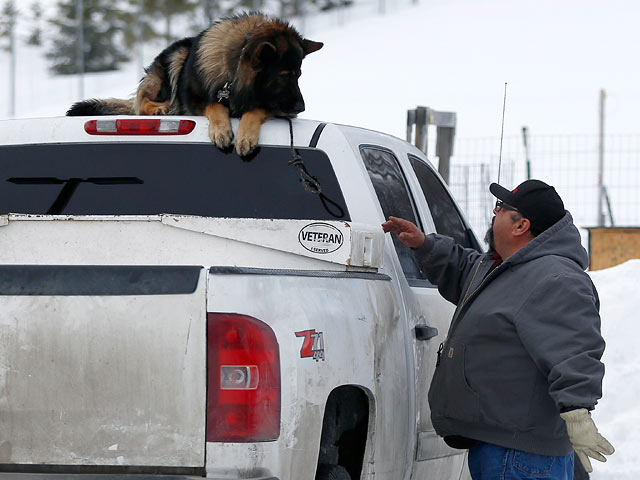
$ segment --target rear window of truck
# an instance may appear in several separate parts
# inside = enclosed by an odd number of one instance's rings
[[[322,150],[298,148],[306,170],[320,185],[322,193],[314,193],[302,183],[299,168],[288,164],[292,154],[290,148],[262,146],[251,161],[244,161],[235,154],[226,154],[210,144],[150,143],[89,143],[85,144],[49,144],[0,146],[0,213],[79,215],[142,215],[173,214],[211,217],[351,220],[339,185],[327,155]]]

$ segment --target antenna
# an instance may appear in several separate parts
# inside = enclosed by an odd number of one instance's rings
[[[499,184],[500,180],[501,166],[502,155],[503,137],[504,128],[505,110],[506,106],[507,86],[507,82],[505,82],[504,89],[503,107],[502,116],[502,121],[500,141],[499,161],[498,172],[498,176],[497,183]]]

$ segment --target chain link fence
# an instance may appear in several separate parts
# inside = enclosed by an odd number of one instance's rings
[[[500,138],[457,139],[451,163],[450,189],[478,235],[482,238],[493,216],[492,211],[495,199],[487,190],[491,182],[498,182],[508,188],[513,188],[527,178],[526,152],[522,136],[504,137],[501,166],[499,160]],[[574,218],[576,225],[583,227],[597,226],[599,215],[599,190],[598,186],[599,140],[598,135],[539,135],[529,137],[528,141],[531,176],[554,186]],[[606,194],[603,204],[605,226],[640,226],[640,134],[624,135],[606,135],[604,141],[604,156],[603,183]]]

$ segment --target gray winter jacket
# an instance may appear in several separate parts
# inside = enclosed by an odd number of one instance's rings
[[[447,337],[443,343],[429,393],[432,423],[440,436],[460,436],[543,455],[568,455],[572,450],[564,422],[558,414],[566,407],[593,408],[600,397],[604,366],[600,361],[605,344],[600,332],[599,302],[596,289],[584,270],[588,264],[588,255],[581,245],[578,231],[568,211],[565,217],[534,239],[489,273],[493,260],[490,255],[463,248],[448,237],[428,234],[423,247],[414,252],[422,270],[445,298],[457,305]]]

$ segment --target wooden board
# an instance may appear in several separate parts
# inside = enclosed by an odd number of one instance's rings
[[[589,232],[590,270],[598,270],[611,267],[622,263],[630,259],[635,259],[640,258],[640,228],[628,227],[624,228],[620,227],[594,227],[588,229]]]

